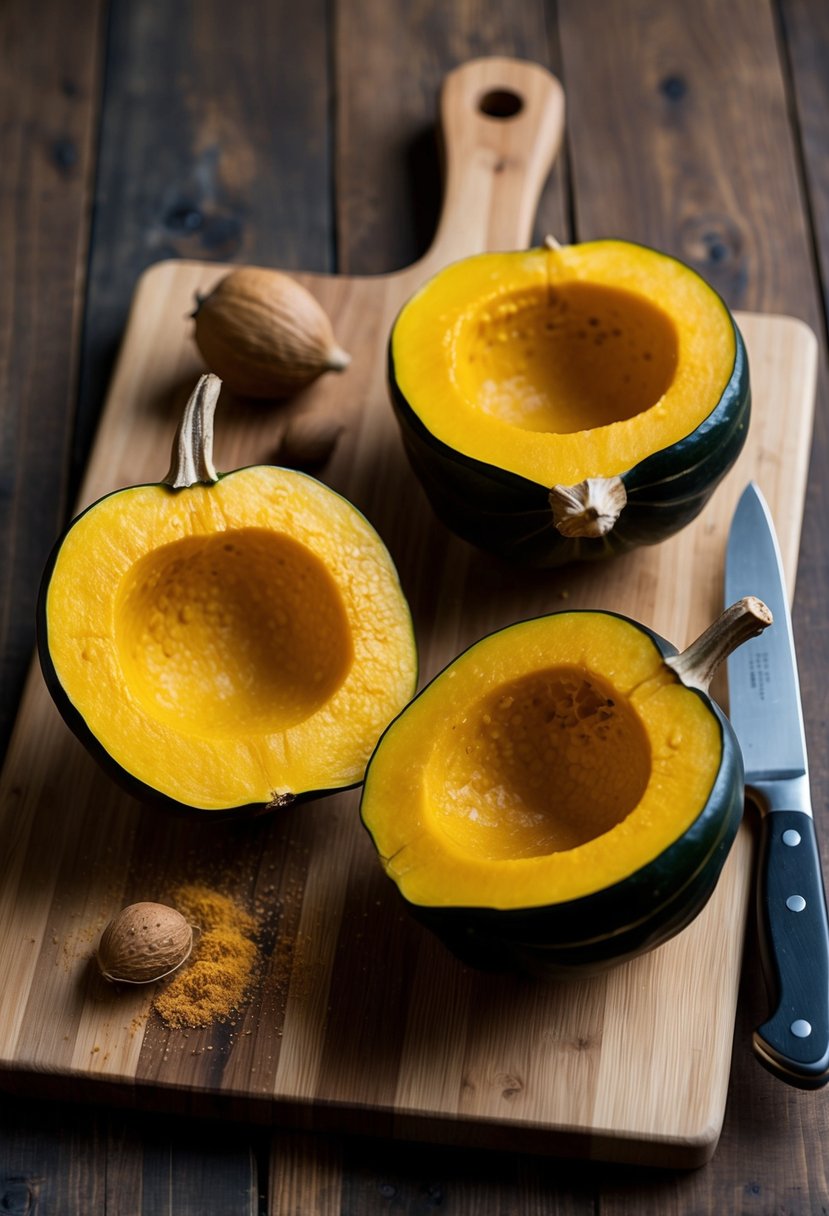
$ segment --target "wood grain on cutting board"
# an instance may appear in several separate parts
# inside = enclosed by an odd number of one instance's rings
[[[72,1094],[83,1081],[103,1101],[108,1093],[154,1104],[290,1120],[312,1125],[683,1165],[700,1164],[715,1147],[725,1102],[751,863],[750,832],[742,831],[712,902],[694,924],[671,943],[602,977],[565,985],[478,975],[459,964],[407,917],[377,863],[357,815],[358,793],[344,794],[255,822],[228,825],[167,819],[122,795],[70,735],[33,669],[3,773],[0,831],[0,1063],[9,1084]],[[560,94],[548,74],[534,65],[488,60],[462,68],[448,79],[442,114],[448,149],[446,203],[434,246],[422,263],[394,275],[363,279],[297,275],[322,302],[353,362],[346,375],[326,377],[292,404],[291,411],[335,409],[348,423],[324,479],[363,509],[389,545],[413,611],[424,681],[477,637],[517,619],[564,607],[605,606],[638,618],[682,646],[719,611],[725,538],[731,512],[747,479],[756,478],[770,503],[793,589],[810,437],[816,354],[811,331],[794,319],[740,315],[756,393],[751,432],[744,454],[698,520],[671,542],[597,566],[540,575],[510,570],[452,537],[436,522],[405,461],[384,386],[387,330],[402,301],[435,267],[477,249],[520,247],[529,237],[536,201],[560,136]],[[99,932],[122,903],[163,897],[180,881],[206,874],[263,915],[263,969],[255,993],[235,1024],[173,1032],[149,1015],[150,992],[114,993],[98,984],[89,961]],[[168,261],[149,270],[139,284],[79,506],[116,487],[163,477],[178,412],[201,367],[186,318],[193,299],[226,271],[215,265]],[[281,413],[228,400],[219,406],[215,455],[223,470],[273,457]],[[482,95],[511,88],[525,100],[520,115],[503,121],[478,112]]]

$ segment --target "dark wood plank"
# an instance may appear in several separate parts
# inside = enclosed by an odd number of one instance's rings
[[[692,10],[679,4],[654,5],[645,0],[602,0],[585,7],[572,0],[560,0],[560,29],[570,110],[569,126],[577,234],[580,240],[613,235],[649,243],[689,261],[724,295],[732,308],[790,312],[815,325],[818,315],[808,229],[799,178],[796,148],[789,120],[783,65],[779,62],[772,6],[765,0],[736,3],[724,9],[716,0],[704,0]]]
[[[563,1162],[503,1154],[488,1154],[433,1145],[379,1142],[352,1137],[311,1136],[297,1133],[276,1137],[271,1160],[270,1216],[377,1216],[381,1213],[421,1216],[446,1212],[456,1216],[494,1216],[507,1213],[523,1216],[588,1216],[596,1211],[596,1166],[574,1168]]]
[[[20,1101],[4,1103],[0,1118],[0,1211],[22,1215],[38,1212],[77,1214],[105,1213],[109,1216],[156,1216],[161,1212],[173,1212],[178,1216],[254,1216],[260,1210],[256,1142],[246,1129],[121,1113],[100,1113],[91,1108]]]
[[[0,266],[0,382],[4,399],[0,427],[0,751],[4,752],[33,643],[34,604],[42,568],[65,511],[65,478],[77,374],[77,358],[99,91],[103,3],[93,0],[71,7],[59,0],[43,0],[34,22],[30,5],[23,0],[11,0],[0,7],[0,111],[4,115],[0,133]]]
[[[4,1102],[0,1123],[0,1210],[22,1215],[37,1211],[96,1212],[105,1210],[107,1139],[106,1122],[89,1113],[72,1110],[65,1124],[66,1108],[51,1106],[22,1102]]]
[[[5,169],[0,181],[0,374],[4,396],[0,441],[0,601],[3,606],[0,618],[0,753],[5,747],[33,643],[34,604],[43,563],[66,510],[66,471],[71,443],[98,111],[105,11],[102,3],[86,2],[71,9],[60,0],[43,0],[36,23],[26,0],[14,0],[0,9],[0,43],[2,47],[0,155]],[[101,1211],[106,1175],[105,1135],[98,1123],[73,1119],[60,1128],[42,1107],[6,1101],[0,1115],[0,1209],[21,1214],[36,1209]]]
[[[323,271],[333,266],[328,129],[328,29],[326,0],[307,0],[298,6],[282,0],[247,0],[230,11],[221,0],[202,0],[196,5],[170,5],[161,0],[112,0],[105,99],[95,203],[96,218],[91,260],[72,486],[77,484],[88,453],[137,278],[152,263],[172,256],[226,261],[243,261]]]
[[[798,127],[805,185],[810,206],[817,252],[821,268],[825,306],[829,309],[829,74],[826,67],[829,62],[829,7],[820,0],[778,0],[781,36],[791,79],[791,87]]]
[[[790,92],[799,135],[804,189],[811,219],[815,252],[822,285],[824,333],[829,315],[829,70],[829,7],[820,0],[780,0],[780,34],[790,77]],[[807,708],[807,723],[814,796],[825,805],[829,791],[829,733],[826,729],[826,598],[829,593],[829,540],[825,524],[829,516],[829,419],[825,408],[816,414],[812,464],[801,558],[795,620],[798,637],[805,650],[819,656],[817,663],[805,663],[801,676]],[[829,852],[829,834],[824,834],[824,856]],[[822,369],[824,387],[826,383],[826,362]],[[825,387],[821,399],[827,400]]]
[[[724,1137],[729,1161],[746,1160],[745,1189],[757,1207],[805,1213],[826,1210],[829,1184],[820,1165],[829,1125],[825,1096],[782,1092],[769,1077],[759,1081],[745,1068],[735,1069],[732,1085],[734,1095]],[[829,420],[826,408],[826,361],[824,348],[795,605],[794,624],[801,655],[801,684],[809,749],[812,789],[822,846],[825,878],[829,873],[829,824],[825,810],[829,788],[829,733],[826,729],[826,684],[829,659],[826,624],[826,604],[829,593],[829,539],[825,523],[829,515]],[[787,70],[790,100],[815,257],[822,288],[822,315],[814,321],[819,334],[825,338],[829,290],[829,79],[829,8],[819,0],[778,0],[778,30],[783,70]],[[747,1053],[753,1023],[749,1015],[763,1004],[756,940],[751,939],[745,974],[740,1037]],[[768,1149],[774,1125],[792,1129],[786,1152],[779,1145]]]
[[[458,0],[450,6],[434,0],[419,4],[394,5],[378,0],[352,0],[336,5],[335,46],[337,113],[335,148],[338,270],[348,273],[379,273],[408,265],[425,252],[433,235],[440,199],[440,158],[435,133],[436,102],[443,77],[460,63],[479,56],[495,55],[528,59],[558,71],[554,7],[532,0],[506,5],[495,0]],[[538,240],[551,231],[564,240],[568,233],[565,197],[566,166],[562,155],[539,205],[536,228]]]

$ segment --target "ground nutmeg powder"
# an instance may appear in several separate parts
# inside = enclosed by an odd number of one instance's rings
[[[201,1027],[229,1018],[245,1000],[258,963],[258,950],[255,938],[257,926],[255,919],[226,895],[201,884],[193,883],[180,886],[172,894],[170,902],[199,933],[192,960],[159,991],[153,1002],[153,1010],[172,1028]]]

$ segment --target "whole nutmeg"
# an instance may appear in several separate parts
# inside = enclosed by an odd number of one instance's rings
[[[301,470],[319,467],[331,457],[344,428],[342,423],[328,414],[310,412],[306,414],[300,414],[290,420],[285,428],[276,454],[279,461],[287,466]]]
[[[144,984],[156,981],[178,969],[190,955],[193,945],[193,929],[182,915],[175,909],[158,903],[142,902],[126,906],[104,929],[97,950],[97,963],[102,976],[108,980],[121,983]]]
[[[344,371],[351,357],[336,343],[329,318],[313,295],[290,275],[264,268],[244,267],[230,272],[207,296],[198,298],[195,314],[195,340],[209,370],[220,377],[230,391],[241,397],[276,398],[293,395],[326,371]]]

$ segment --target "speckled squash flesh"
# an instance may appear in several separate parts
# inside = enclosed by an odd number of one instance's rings
[[[743,769],[738,745],[727,720],[702,687],[690,687],[675,648],[642,625],[606,612],[576,611],[528,620],[497,632],[470,648],[430,683],[386,731],[368,767],[360,812],[384,867],[412,911],[469,964],[491,968],[511,966],[558,974],[602,969],[662,943],[690,922],[712,894],[743,812]]]
[[[177,488],[168,482],[127,488],[101,499],[75,520],[55,549],[43,580],[39,609],[38,649],[48,686],[69,724],[106,768],[134,794],[173,806],[217,814],[260,811],[359,783],[378,736],[412,694],[416,679],[416,658],[410,615],[391,560],[377,533],[351,504],[316,480],[299,472],[268,466],[245,468],[220,477],[204,467],[180,473]],[[208,424],[202,416],[193,429],[211,429],[218,380],[206,376],[214,391]]]
[[[598,242],[478,255],[450,265],[425,284],[400,311],[389,342],[389,374],[392,398],[409,458],[440,520],[468,541],[517,563],[541,568],[619,553],[639,545],[661,542],[697,516],[742,449],[750,418],[749,372],[744,342],[726,305],[698,274],[674,258],[622,240]],[[613,508],[605,518],[584,487],[612,494]],[[580,511],[567,504],[568,489],[582,501]]]

